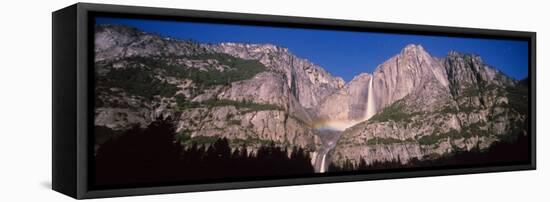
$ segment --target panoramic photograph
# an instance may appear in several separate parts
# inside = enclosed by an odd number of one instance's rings
[[[189,184],[216,181],[231,181],[381,172],[396,170],[486,166],[529,162],[529,49],[527,41],[513,40],[297,28],[102,17],[96,17],[94,31],[94,111],[93,185],[100,187],[121,186],[143,186],[162,183]]]

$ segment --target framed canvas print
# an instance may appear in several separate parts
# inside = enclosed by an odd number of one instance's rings
[[[122,6],[79,3],[53,13],[53,189],[76,198],[88,198],[304,184],[535,169],[535,32],[524,32],[325,19]]]

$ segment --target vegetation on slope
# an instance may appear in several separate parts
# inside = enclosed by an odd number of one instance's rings
[[[519,84],[515,86],[510,86],[506,88],[506,96],[508,99],[508,104],[507,106],[512,108],[516,111],[522,114],[527,114],[528,112],[528,87],[524,84]]]
[[[189,56],[139,57],[135,57],[125,58],[121,61],[117,61],[107,64],[101,64],[109,71],[103,75],[96,74],[96,80],[99,91],[104,91],[111,88],[120,88],[132,95],[140,96],[150,100],[156,95],[163,97],[170,97],[174,96],[178,89],[176,85],[161,80],[156,76],[167,77],[173,77],[179,79],[190,79],[201,89],[216,85],[227,85],[233,82],[243,80],[250,79],[258,73],[268,69],[257,60],[247,60],[220,53],[213,53],[211,54],[201,54]],[[204,65],[204,68],[190,67],[183,65],[175,65],[174,61],[183,59],[192,60],[196,60]],[[113,64],[119,62],[125,62],[124,68],[114,68]],[[216,68],[216,66],[228,67],[222,70]]]
[[[156,94],[162,97],[172,97],[178,90],[177,86],[154,78],[154,74],[151,69],[143,68],[121,68],[119,69],[111,69],[106,75],[100,76],[96,76],[96,82],[97,90],[102,91],[106,91],[111,88],[119,88],[130,94],[142,97],[151,101]]]
[[[189,101],[184,98],[180,96],[176,96],[176,100],[179,108],[181,109],[198,108],[209,108],[225,106],[233,106],[239,109],[246,109],[246,111],[255,111],[278,110],[285,110],[281,107],[276,105],[271,104],[257,103],[250,101],[238,101],[223,99],[214,99],[206,100],[201,102],[197,102]]]
[[[389,137],[385,138],[375,137],[368,140],[367,141],[367,145],[382,145],[395,144],[409,142],[414,142],[414,140],[413,139],[409,139],[403,140]]]
[[[370,121],[368,122],[385,122],[389,121],[400,122],[404,121],[405,122],[410,122],[412,117],[419,115],[421,113],[413,112],[415,113],[410,113],[405,111],[405,104],[401,101],[397,101],[392,104],[386,107],[380,112],[376,114],[368,120]]]

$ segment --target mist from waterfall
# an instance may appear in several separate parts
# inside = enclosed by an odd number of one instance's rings
[[[372,75],[368,84],[368,88],[366,105],[366,109],[363,117],[359,119],[339,120],[324,121],[314,127],[318,136],[321,137],[323,144],[322,148],[318,151],[314,165],[316,173],[324,173],[328,171],[328,164],[330,164],[330,156],[329,152],[335,147],[338,140],[343,131],[350,127],[367,120],[376,114],[376,107],[375,103],[373,85],[373,81],[374,77]]]

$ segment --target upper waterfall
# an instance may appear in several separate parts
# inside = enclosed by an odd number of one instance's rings
[[[363,119],[367,120],[373,116],[376,112],[376,106],[374,102],[373,85],[373,81],[374,77],[371,77],[370,81],[369,82],[367,100],[367,105],[366,109],[365,118]]]

